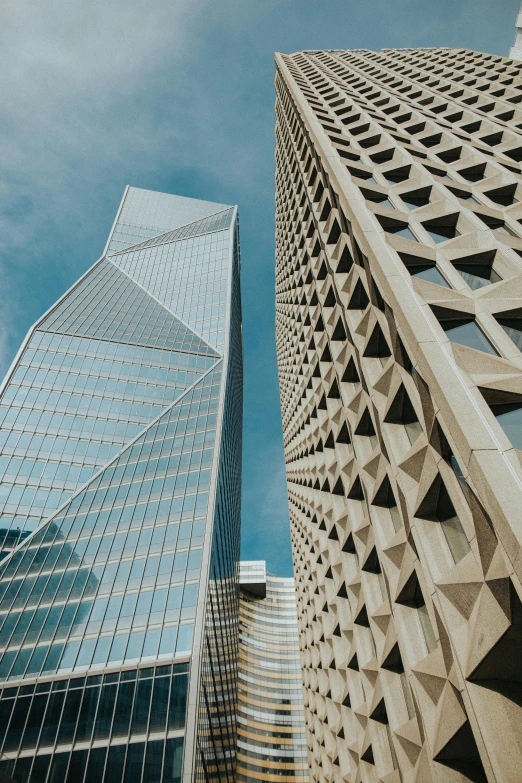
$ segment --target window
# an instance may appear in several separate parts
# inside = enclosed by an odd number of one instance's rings
[[[407,165],[389,171],[383,172],[386,179],[393,183],[399,183],[407,180],[410,178],[411,166]]]
[[[378,203],[382,205],[390,208],[395,209],[394,205],[390,201],[387,194],[369,190],[365,188],[361,188],[361,192],[365,199],[374,203]]]
[[[508,438],[516,449],[522,450],[522,397],[515,394],[497,390],[489,389],[480,389],[491,410]]]
[[[494,250],[478,254],[454,260],[451,262],[455,268],[471,289],[476,290],[493,283],[500,281],[502,279],[493,268],[493,262],[496,254]]]
[[[402,201],[407,205],[409,209],[415,209],[421,206],[424,206],[430,203],[431,187],[426,187],[400,194]]]
[[[484,179],[485,175],[486,163],[482,163],[463,169],[459,170],[458,173],[465,179],[470,182],[477,182]]]
[[[432,306],[432,310],[451,342],[498,356],[498,353],[472,316],[445,308],[437,306]]]
[[[454,238],[459,235],[457,227],[459,217],[458,213],[453,215],[447,215],[428,221],[422,223],[422,225],[429,235],[436,243],[445,242],[447,239]]]
[[[448,283],[440,272],[436,266],[435,262],[429,260],[403,253],[399,253],[402,260],[412,277],[416,277],[441,286],[450,287]]]
[[[516,201],[515,195],[517,187],[516,183],[513,184],[507,185],[487,191],[485,191],[485,195],[496,204],[504,206],[512,206]]]
[[[378,215],[376,216],[385,232],[397,235],[415,242],[418,242],[418,240],[409,227],[407,223]]]

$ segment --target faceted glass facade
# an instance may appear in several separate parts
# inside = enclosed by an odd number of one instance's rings
[[[173,781],[192,773],[202,724],[214,725],[215,717],[201,706],[190,726],[185,727],[185,702],[199,700],[203,653],[215,627],[207,615],[212,611],[223,613],[221,627],[237,627],[237,567],[239,540],[241,417],[241,352],[238,227],[235,208],[129,188],[107,245],[111,248],[31,330],[1,390],[0,409],[2,540],[5,558],[0,570],[0,683],[4,683],[0,723],[1,769],[20,781]],[[226,675],[215,685],[234,736],[234,716],[228,714],[235,692],[234,644],[230,641],[231,660],[220,662]],[[217,589],[219,608],[211,607],[210,597]],[[220,551],[220,540],[226,540],[226,558]]]

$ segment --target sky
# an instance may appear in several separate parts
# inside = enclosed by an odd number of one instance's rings
[[[274,52],[318,49],[450,46],[506,55],[513,41],[520,0],[222,0],[18,0],[3,7],[0,31],[0,72],[2,76],[0,142],[0,376],[4,376],[29,326],[100,256],[126,184],[240,206],[245,369],[242,558],[265,559],[271,572],[288,577],[292,571],[274,336]]]

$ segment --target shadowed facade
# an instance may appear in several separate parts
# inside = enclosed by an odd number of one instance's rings
[[[522,197],[522,75],[518,61],[461,49],[312,51],[276,55],[276,207],[277,211],[276,336],[301,648],[311,780],[318,781],[516,782],[522,769],[520,695],[522,492]]]

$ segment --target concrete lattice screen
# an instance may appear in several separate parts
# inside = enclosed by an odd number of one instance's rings
[[[311,779],[317,781],[411,782],[518,781],[522,770],[520,694],[521,573],[522,431],[522,187],[522,65],[512,60],[460,49],[314,51],[276,55],[277,221],[276,336],[301,647]]]

